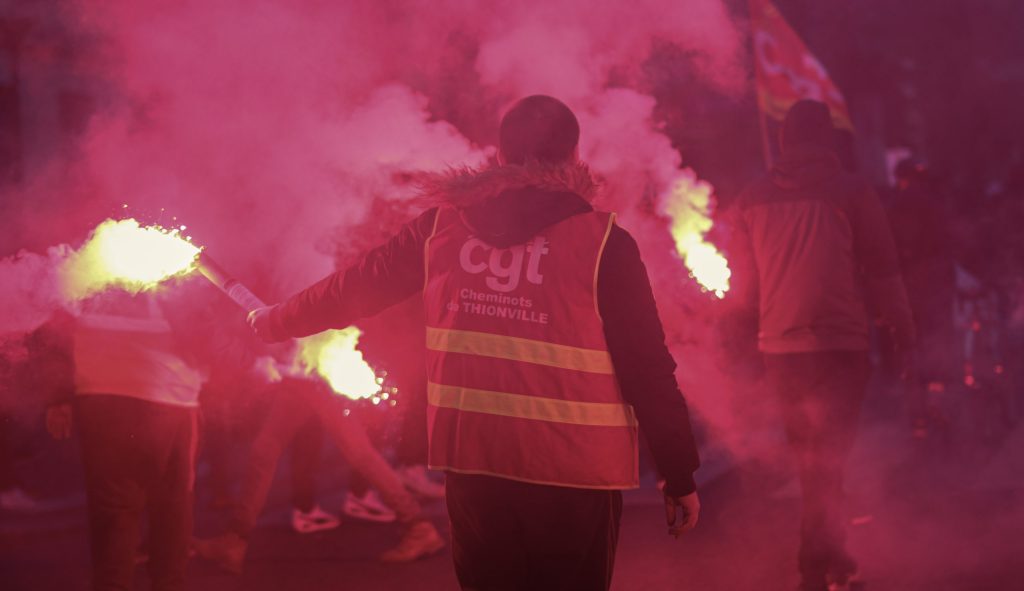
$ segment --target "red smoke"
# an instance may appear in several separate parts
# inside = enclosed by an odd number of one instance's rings
[[[278,299],[330,271],[337,256],[371,246],[381,234],[365,229],[382,225],[369,211],[404,211],[413,189],[396,181],[397,173],[483,163],[492,154],[496,123],[505,105],[526,94],[549,93],[566,101],[578,115],[582,126],[581,155],[607,183],[597,206],[619,212],[621,224],[635,233],[647,262],[685,390],[696,410],[723,427],[729,413],[721,398],[727,387],[717,366],[705,298],[692,287],[655,204],[684,162],[652,117],[656,105],[641,67],[655,42],[674,44],[687,52],[706,84],[731,92],[746,82],[739,65],[740,37],[722,0],[641,0],[599,3],[571,0],[532,3],[455,0],[386,1],[184,0],[147,2],[80,0],[64,4],[63,20],[84,41],[78,49],[79,71],[104,97],[80,144],[41,176],[26,181],[26,203],[36,190],[59,195],[59,211],[27,212],[13,223],[34,225],[51,244],[82,239],[80,233],[128,203],[133,213],[174,216],[219,260],[268,299]]]

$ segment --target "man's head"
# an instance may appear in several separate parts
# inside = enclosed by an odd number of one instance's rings
[[[580,130],[576,117],[566,105],[557,99],[544,95],[533,95],[518,101],[503,117],[500,126],[499,148],[502,161],[509,164],[522,164],[532,161],[548,164],[557,164],[575,159]]]
[[[784,155],[794,147],[800,145],[810,145],[831,150],[835,149],[835,136],[829,109],[827,105],[819,101],[804,99],[795,103],[787,113],[780,134],[780,144]]]

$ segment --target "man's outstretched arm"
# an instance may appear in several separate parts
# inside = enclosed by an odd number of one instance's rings
[[[277,341],[314,334],[330,328],[344,328],[359,319],[371,316],[409,297],[422,289],[424,280],[424,250],[426,241],[432,232],[437,209],[430,209],[408,223],[386,243],[368,252],[358,264],[330,275],[276,306],[250,314],[250,323],[264,340]]]

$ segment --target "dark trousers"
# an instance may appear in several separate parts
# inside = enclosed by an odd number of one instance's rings
[[[316,504],[316,495],[317,491],[316,478],[320,467],[323,444],[323,430],[321,422],[318,417],[312,416],[293,436],[291,442],[290,468],[291,486],[291,499],[293,507],[307,513],[313,509]]]
[[[80,395],[76,402],[76,413],[81,438],[89,511],[94,591],[128,590],[132,587],[142,512],[147,510],[149,518],[149,572],[153,591],[171,591],[183,588],[188,545],[192,529],[192,499],[194,472],[196,412],[191,409],[150,402],[125,396],[103,395]]]
[[[605,591],[610,588],[622,509],[622,497],[619,491],[588,490],[530,484],[494,477],[448,473],[446,498],[451,525],[453,557],[456,573],[462,589],[477,591],[546,591],[550,590]]]
[[[798,563],[806,589],[824,588],[827,574],[849,574],[857,567],[845,549],[845,531],[842,510],[844,465],[853,442],[870,371],[866,352],[827,351],[821,352],[765,355],[765,364],[770,385],[779,403],[789,446],[797,462],[802,493],[800,540]]]

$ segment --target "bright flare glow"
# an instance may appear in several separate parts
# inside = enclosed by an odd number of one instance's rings
[[[333,391],[354,400],[372,398],[378,403],[381,387],[376,374],[363,357],[357,346],[361,332],[355,325],[341,330],[332,330],[300,340],[296,361],[300,364],[307,374],[315,372],[328,382]]]
[[[134,219],[114,220],[108,219],[97,227],[83,246],[69,257],[60,270],[62,285],[65,295],[72,299],[81,299],[110,287],[118,287],[134,293],[155,288],[160,282],[192,270],[201,249],[180,235],[180,230],[168,230],[158,226],[142,226]]]
[[[672,219],[670,230],[676,245],[676,250],[689,271],[689,275],[701,285],[703,290],[712,292],[721,299],[729,289],[729,281],[731,274],[727,260],[714,245],[706,241],[705,237],[713,224],[710,214],[712,203],[713,188],[709,183],[699,180],[691,169],[682,170],[679,176],[672,184],[670,191],[662,200],[662,211]]]

